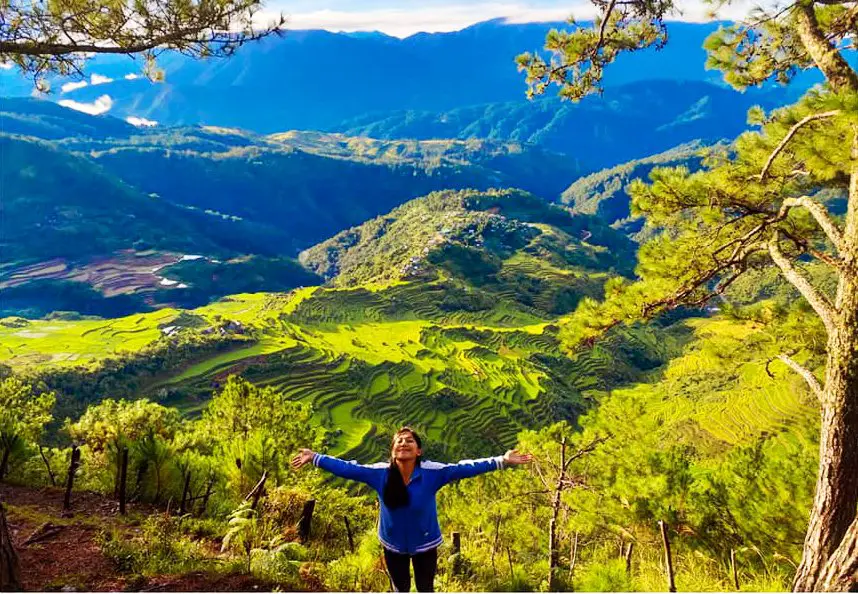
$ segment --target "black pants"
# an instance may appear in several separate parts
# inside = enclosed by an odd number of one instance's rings
[[[434,592],[434,579],[437,567],[437,548],[412,555],[393,552],[385,548],[384,553],[385,561],[395,592],[409,592],[411,581],[410,569],[409,565],[413,563],[414,571],[414,580],[418,592]]]

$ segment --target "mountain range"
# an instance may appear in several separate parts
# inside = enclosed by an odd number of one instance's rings
[[[418,34],[401,40],[381,34],[354,35],[321,31],[288,31],[245,46],[231,60],[196,60],[176,54],[163,54],[158,63],[165,74],[164,82],[152,82],[140,75],[140,65],[122,56],[97,56],[87,66],[92,78],[61,90],[70,79],[53,79],[50,98],[91,105],[101,98],[110,113],[124,118],[133,117],[172,126],[200,124],[246,128],[264,134],[292,129],[345,131],[344,122],[369,115],[377,121],[402,110],[440,114],[471,106],[514,102],[526,105],[524,75],[516,71],[514,56],[543,47],[546,32],[565,23],[510,24],[495,19],[449,33]],[[718,72],[704,70],[703,40],[721,24],[670,23],[670,42],[662,51],[648,50],[620,56],[605,81],[607,93],[628,84],[664,79],[676,82],[706,82],[726,89]],[[9,70],[0,72],[0,82],[7,96],[32,94],[32,82]],[[791,86],[793,93],[816,82],[811,76]],[[253,97],[254,109],[246,109],[248,97]]]

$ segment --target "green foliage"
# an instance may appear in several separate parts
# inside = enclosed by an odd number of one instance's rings
[[[67,430],[73,440],[86,444],[95,452],[115,451],[124,446],[148,438],[172,439],[179,427],[179,416],[178,411],[144,399],[132,401],[107,399],[88,408],[78,421],[68,425]]]
[[[238,494],[245,493],[256,483],[264,472],[268,471],[275,483],[280,481],[288,466],[290,454],[300,447],[315,447],[323,437],[323,431],[311,424],[312,410],[305,404],[292,401],[282,392],[270,386],[260,388],[237,376],[230,376],[221,391],[214,396],[203,414],[198,430],[206,435],[208,448],[223,460],[222,470],[228,474],[230,483]]]
[[[95,47],[102,53],[145,54],[145,73],[153,80],[163,80],[163,73],[154,64],[158,50],[171,49],[196,57],[229,57],[243,44],[271,33],[283,23],[283,18],[261,28],[252,20],[259,7],[259,0],[218,0],[214,3],[186,2],[178,4],[150,0],[127,7],[120,7],[108,4],[93,12],[73,1],[56,2],[44,7],[11,4],[6,8],[9,25],[3,30],[1,61],[12,63],[23,73],[34,77],[37,89],[45,93],[50,87],[42,78],[49,74],[81,74],[86,62],[93,54],[90,49]],[[138,22],[140,26],[130,29],[125,26],[130,22]],[[188,31],[207,33],[188,36]]]
[[[620,559],[614,559],[601,563],[589,564],[576,578],[576,590],[586,592],[613,592],[634,591],[630,577],[626,572],[624,560]]]
[[[525,71],[528,85],[528,97],[543,94],[551,84],[559,85],[561,97],[577,101],[591,94],[602,91],[602,79],[605,66],[612,63],[623,51],[632,52],[652,47],[661,48],[667,41],[667,29],[663,19],[675,8],[671,0],[662,0],[657,2],[650,2],[638,8],[633,3],[619,7],[614,4],[596,19],[592,27],[578,27],[571,32],[552,29],[545,39],[545,49],[552,54],[548,59],[536,53],[521,54],[515,59],[519,69]],[[574,19],[570,18],[568,23],[576,27]]]
[[[5,478],[11,463],[30,448],[38,443],[45,425],[52,420],[52,411],[56,398],[52,392],[38,392],[29,384],[14,376],[10,376],[0,379],[0,479]]]

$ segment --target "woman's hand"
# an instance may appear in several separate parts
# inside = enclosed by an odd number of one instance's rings
[[[293,469],[298,469],[308,463],[312,462],[315,452],[309,449],[303,448],[299,450],[299,453],[294,456],[291,461],[291,465]]]
[[[503,460],[506,465],[516,465],[523,464],[531,462],[533,458],[532,454],[521,454],[516,450],[509,450],[503,455]]]

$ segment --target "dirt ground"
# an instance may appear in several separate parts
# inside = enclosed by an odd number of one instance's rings
[[[75,492],[72,499],[72,513],[70,517],[62,517],[63,490],[56,488],[33,488],[0,484],[0,502],[6,506],[10,531],[20,562],[22,584],[25,591],[241,591],[270,590],[270,585],[264,584],[246,574],[210,574],[203,572],[195,572],[179,575],[165,575],[145,578],[123,575],[102,552],[98,544],[98,536],[102,529],[112,527],[120,530],[132,532],[139,529],[132,523],[119,520],[117,504],[95,493]]]

